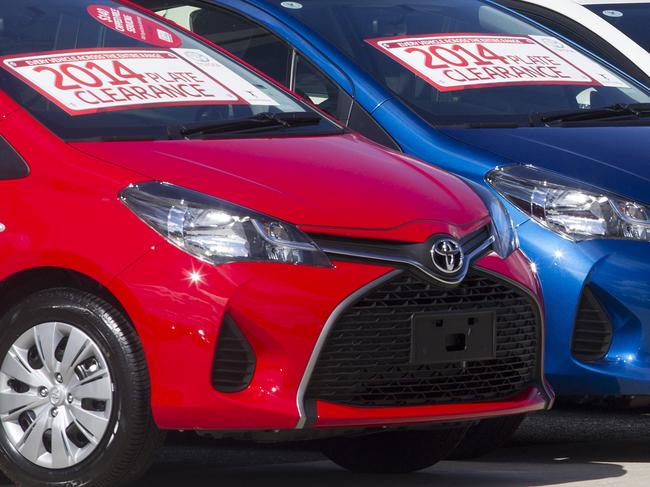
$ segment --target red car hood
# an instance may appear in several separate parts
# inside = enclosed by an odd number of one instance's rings
[[[312,227],[331,227],[364,230],[389,230],[414,222],[420,226],[427,220],[466,229],[488,216],[487,210],[478,196],[456,177],[407,157],[384,150],[353,134],[344,135],[294,138],[203,140],[127,142],[85,142],[72,144],[75,148],[95,157],[140,173],[143,180],[159,180],[186,187],[212,195],[298,225]]]

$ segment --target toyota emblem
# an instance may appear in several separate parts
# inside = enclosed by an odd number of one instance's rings
[[[460,245],[456,240],[449,238],[442,238],[435,242],[431,250],[431,254],[433,262],[436,268],[442,272],[448,274],[454,274],[458,272],[462,269],[464,262],[464,253]]]

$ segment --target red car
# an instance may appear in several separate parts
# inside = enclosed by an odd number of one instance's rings
[[[520,250],[505,210],[458,179],[405,156],[385,150],[348,131],[234,59],[139,9],[107,0],[0,1],[0,403],[0,465],[20,486],[117,486],[133,481],[147,469],[165,430],[201,430],[217,437],[270,441],[316,440],[333,461],[352,470],[403,472],[429,467],[452,450],[472,421],[542,409],[552,400],[542,376],[542,320],[538,280]]]

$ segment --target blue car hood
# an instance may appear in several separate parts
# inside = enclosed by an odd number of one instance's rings
[[[458,140],[491,152],[505,159],[502,164],[515,163],[530,164],[553,171],[641,202],[650,203],[650,127],[631,127],[581,128],[524,128],[502,129],[443,129],[442,132]]]

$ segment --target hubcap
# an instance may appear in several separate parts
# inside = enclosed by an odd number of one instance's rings
[[[80,329],[66,323],[50,322],[35,326],[19,337],[8,351],[0,368],[0,422],[9,441],[19,453],[32,463],[46,468],[59,469],[71,467],[83,461],[95,450],[106,434],[112,410],[113,396],[113,385],[109,369],[104,356],[94,341]]]

